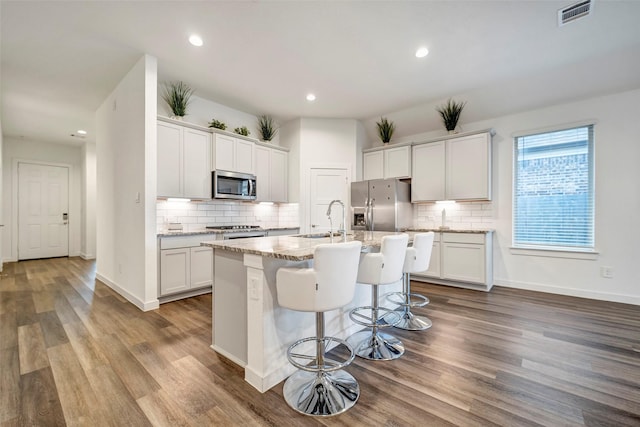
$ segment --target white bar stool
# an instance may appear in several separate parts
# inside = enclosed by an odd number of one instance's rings
[[[411,293],[410,286],[410,274],[427,270],[429,266],[435,233],[433,232],[419,233],[414,235],[413,246],[407,248],[403,270],[404,274],[403,288],[403,292],[393,293],[387,296],[388,300],[402,307],[402,318],[394,327],[401,329],[414,331],[421,330],[426,330],[432,326],[431,320],[423,316],[416,316],[411,311],[411,307],[423,307],[429,303],[429,299],[421,294]]]
[[[359,398],[360,390],[356,378],[342,370],[354,360],[355,355],[353,349],[343,340],[333,337],[324,337],[324,312],[342,307],[350,303],[354,297],[361,247],[361,242],[354,241],[346,243],[322,244],[315,247],[313,268],[280,268],[276,275],[278,305],[292,310],[316,313],[316,336],[301,339],[292,344],[287,351],[287,357],[290,363],[299,369],[284,382],[283,392],[286,402],[295,410],[305,415],[330,416],[339,414],[351,408]],[[344,361],[328,357],[325,353],[334,345],[345,347],[349,355]],[[316,343],[312,351],[305,344],[310,342]],[[335,353],[343,353],[339,347]],[[303,352],[306,346],[307,353]]]
[[[391,360],[399,358],[404,352],[404,346],[400,340],[393,336],[379,331],[379,329],[393,326],[401,320],[399,313],[379,306],[378,286],[395,283],[401,280],[403,276],[403,268],[408,240],[408,234],[399,234],[382,237],[380,253],[369,253],[361,257],[357,281],[362,284],[368,284],[372,286],[372,305],[354,308],[350,313],[350,318],[356,323],[372,329],[358,332],[349,337],[347,341],[354,349],[357,356],[372,360]],[[361,312],[369,312],[368,316]]]

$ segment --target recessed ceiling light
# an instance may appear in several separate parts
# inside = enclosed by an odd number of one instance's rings
[[[203,41],[201,37],[195,34],[194,34],[189,37],[189,42],[193,45],[199,47],[203,45]]]
[[[419,47],[414,55],[418,58],[422,58],[428,55],[429,51],[426,47]]]
[[[316,97],[314,94],[310,93],[306,96],[306,99],[309,101],[313,101],[317,98]]]
[[[81,135],[85,135],[88,133],[84,130],[77,130],[77,133]]]

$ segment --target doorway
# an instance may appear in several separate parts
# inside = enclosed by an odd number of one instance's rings
[[[69,208],[68,204],[69,172],[68,167],[20,162],[18,166],[18,260],[68,256],[69,237],[68,216]]]
[[[350,204],[349,199],[349,178],[350,174],[347,169],[337,168],[313,168],[309,171],[311,180],[310,185],[309,213],[311,230],[312,233],[327,232],[330,230],[330,223],[327,213],[327,208],[332,200],[341,200],[344,204],[345,213],[347,224],[349,221]],[[334,205],[331,215],[333,227],[333,231],[339,229],[342,222],[342,211],[340,206]]]

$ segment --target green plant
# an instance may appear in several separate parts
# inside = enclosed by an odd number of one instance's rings
[[[467,102],[458,102],[454,101],[450,98],[447,103],[442,106],[435,108],[441,116],[444,124],[447,131],[454,131],[456,127],[462,111]]]
[[[278,131],[278,129],[275,125],[275,123],[271,117],[267,115],[263,115],[258,118],[258,128],[262,136],[262,141],[271,141]]]
[[[234,130],[235,133],[238,134],[245,136],[251,135],[250,134],[250,132],[246,126],[241,126],[243,127],[236,127]]]
[[[186,111],[190,101],[193,91],[190,87],[180,80],[179,82],[173,82],[165,83],[162,97],[169,106],[175,116],[181,117],[186,115]]]
[[[381,117],[380,121],[376,123],[378,131],[379,136],[383,143],[387,143],[391,141],[392,136],[395,131],[395,124],[391,121],[384,117]]]
[[[226,130],[227,126],[224,122],[219,121],[215,119],[211,119],[213,120],[209,123],[209,127],[218,129],[222,130]]]

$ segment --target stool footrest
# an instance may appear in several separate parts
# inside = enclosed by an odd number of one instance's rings
[[[407,307],[422,307],[429,304],[430,300],[425,296],[420,294],[412,293],[408,294],[409,296],[409,302],[407,302],[406,294],[402,292],[396,292],[386,295],[387,300],[391,302],[400,306]]]
[[[353,322],[366,327],[379,327],[377,328],[391,327],[401,321],[401,315],[393,310],[387,308],[379,307],[375,308],[378,312],[378,316],[377,319],[373,319],[372,312],[375,307],[369,306],[364,306],[360,307],[356,307],[350,311],[349,316]],[[369,317],[361,313],[361,312],[366,310],[370,311]]]
[[[355,357],[355,354],[351,346],[344,340],[333,337],[325,337],[321,339],[323,350],[323,359],[324,363],[320,366],[316,353],[316,344],[319,340],[315,337],[306,337],[295,342],[287,349],[287,357],[290,363],[300,370],[311,372],[331,372],[342,369],[352,363]],[[333,343],[337,344],[336,348],[343,345],[348,353],[344,360],[336,360],[326,355],[327,350]],[[314,343],[313,348],[308,349],[310,353],[300,353],[295,351],[295,349],[310,342]]]

